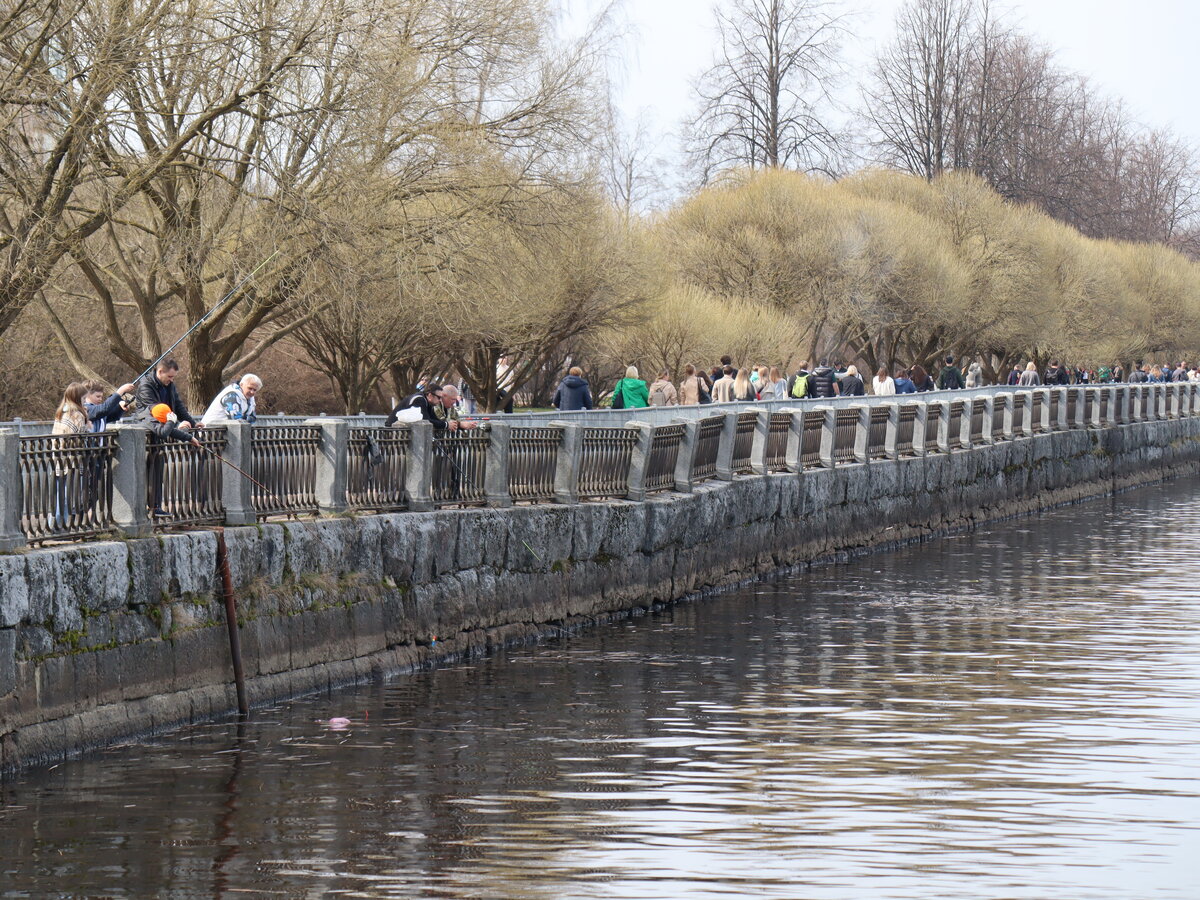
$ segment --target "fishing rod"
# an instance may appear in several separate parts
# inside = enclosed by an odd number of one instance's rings
[[[234,296],[252,277],[277,255],[281,252],[277,249],[234,286],[216,305],[191,327],[174,343],[156,359],[149,366],[134,382],[135,385],[154,370],[160,362],[164,359],[195,330],[222,308],[230,298]]]
[[[461,478],[475,491],[481,493],[477,483],[462,469],[454,458],[442,445],[442,440],[435,439],[431,443],[451,465]],[[535,551],[527,541],[521,540],[523,545],[540,563],[544,561],[542,556]],[[518,540],[512,529],[511,524],[506,517],[502,517],[510,538],[514,540]]]
[[[254,478],[238,466],[201,442],[197,441],[199,447],[214,456],[268,494],[278,499],[278,495],[273,491]]]

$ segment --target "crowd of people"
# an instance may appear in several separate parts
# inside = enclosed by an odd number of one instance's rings
[[[831,364],[824,359],[811,369],[806,361],[786,376],[780,366],[735,366],[730,356],[722,356],[720,364],[709,371],[687,364],[676,384],[668,371],[661,371],[650,384],[640,377],[637,367],[630,365],[611,391],[611,405],[613,409],[664,406],[871,395],[888,396],[943,390],[984,387],[991,384],[980,361],[961,362],[947,354],[934,374],[920,364],[890,370],[881,366],[868,381],[854,365]],[[1043,371],[1031,360],[1022,367],[1014,365],[1003,383],[1012,386],[1130,383],[1200,382],[1200,367],[1181,360],[1176,366],[1138,361],[1127,372],[1120,363],[1093,368],[1065,366],[1054,358]],[[558,410],[588,410],[595,406],[589,383],[579,367],[572,367],[559,385],[552,402]]]

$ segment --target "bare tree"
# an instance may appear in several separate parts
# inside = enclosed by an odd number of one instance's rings
[[[831,173],[837,168],[844,141],[829,114],[832,82],[841,70],[839,58],[845,18],[828,0],[730,0],[716,13],[719,47],[714,65],[699,79],[695,87],[701,105],[690,125],[690,154],[705,183],[717,172],[730,167],[787,168]]]

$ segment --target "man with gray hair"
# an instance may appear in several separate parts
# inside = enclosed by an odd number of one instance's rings
[[[230,421],[239,421],[253,424],[256,420],[256,405],[255,396],[262,386],[262,381],[257,375],[245,374],[239,381],[224,388],[211,403],[201,420],[204,426],[211,426]]]

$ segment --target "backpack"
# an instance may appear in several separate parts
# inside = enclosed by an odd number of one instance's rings
[[[809,392],[809,378],[807,374],[802,376],[798,374],[795,377],[790,393],[790,396],[795,399],[802,399],[808,396]]]
[[[667,405],[666,390],[661,384],[657,384],[651,393],[650,398],[650,404],[657,407]]]

